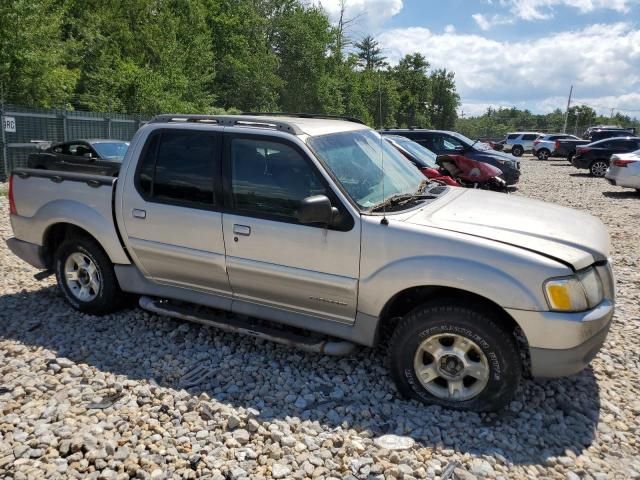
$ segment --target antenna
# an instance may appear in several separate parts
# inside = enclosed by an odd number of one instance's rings
[[[382,134],[379,134],[380,138],[380,152],[381,158],[382,180],[382,187],[383,217],[381,221],[381,225],[388,225],[388,220],[386,217],[386,209],[385,186],[384,156],[383,141]],[[378,82],[379,104],[379,128],[382,128],[383,121],[382,118],[382,104],[381,81],[381,71],[378,71]]]

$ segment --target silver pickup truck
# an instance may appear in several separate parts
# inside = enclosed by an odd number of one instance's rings
[[[432,184],[374,131],[358,122],[308,116],[172,116],[159,116],[136,132],[117,178],[41,170],[15,170],[10,180],[11,222],[15,236],[6,242],[14,253],[41,271],[55,273],[61,292],[76,310],[97,315],[113,312],[132,294],[140,295],[139,306],[153,312],[246,333],[326,354],[349,354],[356,344],[387,346],[391,373],[400,393],[427,403],[468,410],[495,410],[510,402],[522,376],[555,377],[577,373],[589,363],[605,340],[614,311],[614,288],[607,232],[599,220],[577,211],[517,196]]]

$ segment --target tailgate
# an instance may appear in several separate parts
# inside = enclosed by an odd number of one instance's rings
[[[61,223],[72,224],[86,231],[100,243],[114,263],[129,263],[118,237],[113,218],[113,197],[117,178],[76,173],[28,169],[13,170],[13,193],[17,214],[11,216],[11,222],[15,237],[23,241],[39,245],[43,245],[47,231],[51,226]]]

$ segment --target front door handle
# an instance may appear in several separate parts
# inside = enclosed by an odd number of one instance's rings
[[[233,233],[236,235],[249,236],[251,233],[251,228],[248,226],[244,225],[234,224],[233,227]]]
[[[146,217],[146,211],[141,209],[133,209],[132,212],[132,214],[134,218],[145,219]]]

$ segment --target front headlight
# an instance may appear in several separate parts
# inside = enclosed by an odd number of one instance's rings
[[[575,276],[550,279],[545,283],[544,288],[548,304],[552,310],[570,312],[583,311],[595,307],[602,301],[604,297],[602,283],[595,269],[589,268],[577,273]]]

